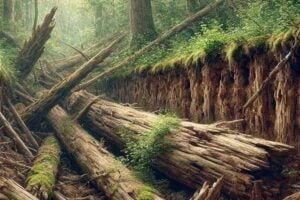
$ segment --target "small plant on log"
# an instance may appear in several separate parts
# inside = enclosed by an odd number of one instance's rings
[[[143,179],[147,179],[149,174],[151,175],[151,170],[150,166],[154,165],[155,161],[158,156],[171,150],[172,144],[169,143],[164,139],[166,135],[170,134],[172,132],[179,130],[180,126],[180,122],[174,115],[168,114],[166,115],[161,115],[158,120],[155,121],[151,126],[151,130],[142,134],[135,140],[130,139],[125,137],[126,151],[125,149],[126,156],[127,154],[125,161],[136,170],[136,175]]]
[[[5,53],[0,50],[0,80],[4,81],[6,83],[13,83],[16,79],[16,75],[15,70],[11,62],[8,58],[8,57]]]

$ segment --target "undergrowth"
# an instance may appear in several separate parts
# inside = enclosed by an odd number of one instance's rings
[[[168,134],[178,131],[180,127],[180,121],[172,114],[168,114],[166,115],[161,115],[156,121],[151,124],[151,130],[143,133],[135,140],[127,136],[129,135],[123,132],[123,136],[126,148],[125,150],[126,156],[123,161],[125,161],[130,167],[134,169],[135,175],[139,178],[147,182],[152,182],[153,178],[153,174],[151,168],[155,164],[158,157],[171,150],[172,146],[165,138]]]

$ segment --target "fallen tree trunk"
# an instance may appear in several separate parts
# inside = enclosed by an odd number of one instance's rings
[[[53,87],[44,95],[39,99],[26,108],[21,114],[22,118],[26,123],[30,124],[34,124],[35,120],[36,120],[44,116],[62,99],[69,94],[72,89],[73,88],[92,71],[96,68],[99,63],[103,62],[105,58],[109,56],[116,47],[116,45],[125,37],[124,33],[122,36],[117,39],[95,56],[73,73],[65,79]]]
[[[217,200],[220,198],[222,186],[223,186],[223,178],[224,177],[220,178],[210,187],[208,183],[206,181],[203,185],[202,188],[201,188],[197,191],[196,192],[190,200]]]
[[[299,200],[300,198],[300,192],[298,192],[285,198],[283,199],[286,200]]]
[[[36,29],[32,34],[31,38],[26,42],[25,43],[23,47],[15,61],[15,65],[16,69],[18,72],[18,78],[22,80],[24,80],[31,72],[34,66],[42,54],[43,54],[46,42],[47,42],[54,27],[54,16],[57,9],[55,6],[45,18],[43,24]]]
[[[56,131],[58,137],[65,146],[68,152],[72,154],[83,171],[88,174],[89,178],[94,181],[98,189],[103,191],[109,199],[116,200],[139,200],[144,199],[163,200],[156,192],[144,185],[133,176],[127,168],[118,161],[114,159],[110,153],[76,123],[72,121],[62,108],[56,106],[49,112],[48,117],[50,123]]]
[[[116,70],[129,64],[133,61],[139,58],[147,52],[151,50],[154,46],[161,44],[174,35],[185,29],[187,27],[200,18],[204,16],[212,10],[214,9],[224,2],[224,0],[216,0],[216,1],[208,5],[201,10],[186,19],[172,28],[156,39],[132,55],[101,73],[93,78],[82,84],[75,89],[75,91],[78,91],[82,89],[85,89],[91,85],[95,83],[101,78],[105,76],[110,74]]]
[[[18,148],[25,156],[31,160],[33,159],[33,156],[31,152],[26,145],[13,128],[9,122],[4,115],[0,112],[0,122],[7,130],[7,132],[9,135],[15,142]]]
[[[10,199],[15,200],[38,200],[38,199],[29,193],[17,183],[14,181],[13,180],[2,177],[0,177],[0,193],[4,194],[6,196]]]
[[[58,166],[61,152],[60,147],[58,142],[54,136],[48,136],[45,140],[41,147],[40,146],[39,152],[28,175],[26,182],[26,190],[30,192],[41,200],[47,200],[51,193],[55,185],[56,175],[58,170]]]
[[[48,62],[49,67],[55,69],[58,73],[63,71],[68,70],[74,67],[79,64],[82,64],[86,59],[85,57],[79,54],[75,54],[77,55],[72,55],[66,58],[61,59],[53,61]],[[102,40],[98,42],[90,47],[82,51],[82,53],[88,57],[92,57],[97,54],[97,51],[102,47],[105,45],[106,45],[117,37],[117,35],[113,35],[112,37],[106,40]]]
[[[291,153],[293,147],[283,144],[253,137],[248,135],[241,134],[231,130],[213,125],[205,125],[182,121],[181,124],[181,131],[176,134],[170,134],[165,137],[166,141],[173,145],[173,151],[159,157],[157,161],[157,168],[167,176],[180,182],[194,189],[198,189],[199,185],[205,181],[212,183],[219,177],[224,176],[224,191],[231,196],[237,196],[243,199],[249,199],[252,190],[253,181],[263,179],[268,179],[269,175],[272,177],[280,177],[280,173],[282,166],[281,161]],[[97,101],[93,103],[82,117],[87,123],[88,127],[103,135],[120,147],[124,147],[124,139],[128,138],[137,139],[137,136],[152,129],[152,124],[159,116],[149,113],[140,111],[101,99]],[[75,93],[70,97],[68,103],[70,108],[77,111],[84,108],[95,96],[85,91]],[[278,194],[278,187],[269,180],[263,183],[265,188],[271,187],[265,191],[264,195],[276,199]],[[119,129],[126,129],[125,133]],[[267,190],[272,191],[268,193]]]

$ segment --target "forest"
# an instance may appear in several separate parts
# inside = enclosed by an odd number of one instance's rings
[[[186,200],[300,200],[300,0],[0,0],[0,200]]]

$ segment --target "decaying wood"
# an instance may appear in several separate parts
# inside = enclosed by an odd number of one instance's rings
[[[50,37],[50,35],[54,27],[54,16],[57,9],[55,6],[45,18],[42,25],[38,26],[37,29],[33,32],[31,37],[24,45],[15,61],[15,65],[18,72],[18,77],[23,80],[24,79],[30,74],[34,66],[44,51],[44,47],[46,43]]]
[[[78,121],[83,114],[85,114],[88,109],[92,104],[96,102],[99,97],[100,96],[97,96],[93,98],[93,100],[92,98],[90,102],[88,102],[86,106],[76,114],[74,116],[72,119],[75,121]]]
[[[298,192],[285,198],[283,199],[286,200],[299,200],[300,198],[300,192]]]
[[[36,150],[40,147],[39,146],[37,142],[33,136],[31,132],[26,125],[18,113],[14,106],[11,102],[9,98],[6,95],[5,97],[6,101],[10,111],[11,111],[18,124],[22,130],[23,131],[30,142]]]
[[[26,191],[26,190],[13,180],[2,177],[0,177],[0,193],[4,194],[6,196],[10,199],[15,200],[38,200],[38,199]]]
[[[67,200],[60,192],[56,191],[54,191],[53,194],[53,198],[56,200]]]
[[[76,54],[62,59],[49,62],[48,63],[49,67],[51,67],[52,66],[55,71],[59,73],[60,72],[71,69],[72,68],[79,64],[82,64],[86,60],[82,55],[78,54]],[[98,53],[99,49],[103,47],[109,43],[117,38],[120,34],[116,34],[114,35],[108,39],[102,40],[93,45],[85,50],[82,51],[83,54],[90,58],[94,56]]]
[[[210,187],[208,183],[206,181],[203,185],[193,196],[190,200],[218,200],[220,197],[221,192],[223,184],[223,177],[221,177]]]
[[[38,154],[28,175],[26,182],[26,190],[30,192],[41,200],[47,200],[51,193],[55,185],[56,175],[57,174],[61,151],[58,142],[54,136],[48,136],[45,140],[39,150]]]
[[[63,98],[83,79],[92,71],[96,68],[98,64],[104,61],[104,59],[110,55],[116,47],[116,45],[126,36],[123,34],[108,46],[87,62],[83,65],[77,70],[69,76],[59,83],[53,87],[44,95],[39,99],[25,109],[23,113],[21,114],[22,118],[25,122],[29,124],[33,124],[35,120],[40,118],[45,115]]]
[[[200,11],[189,17],[183,21],[166,32],[155,40],[151,42],[147,45],[129,57],[117,64],[109,68],[103,72],[91,79],[77,87],[76,90],[77,91],[84,89],[95,83],[101,78],[105,76],[110,74],[116,70],[127,65],[131,62],[137,59],[149,51],[155,46],[161,44],[174,35],[185,29],[187,27],[200,18],[204,16],[224,2],[224,0],[216,0],[216,1],[208,5]]]
[[[113,158],[113,155],[111,154],[101,145],[76,123],[72,121],[62,108],[56,106],[49,112],[48,117],[50,123],[55,130],[57,136],[64,145],[69,153],[73,155],[76,161],[81,168],[89,177],[94,182],[98,189],[102,190],[109,199],[116,200],[140,200],[143,195],[147,194],[151,196],[153,200],[161,200],[162,198],[155,192],[149,189],[134,177],[128,169],[121,163]]]
[[[166,175],[192,188],[197,189],[205,181],[212,183],[219,177],[224,176],[224,191],[232,196],[238,196],[243,199],[250,198],[254,180],[268,179],[268,175],[273,174],[273,177],[280,177],[281,161],[291,154],[293,147],[287,145],[258,138],[236,132],[226,128],[210,125],[197,124],[191,122],[181,121],[181,131],[176,134],[170,134],[164,138],[174,146],[172,151],[158,158],[156,167]],[[157,120],[159,116],[149,113],[140,111],[111,102],[99,98],[95,103],[91,105],[83,117],[88,126],[97,133],[101,134],[113,142],[120,147],[124,147],[124,137],[129,138],[136,139],[138,135],[151,130],[151,124]],[[85,91],[74,93],[69,99],[68,106],[79,111],[95,96]],[[273,184],[269,179],[264,185]],[[126,130],[126,133],[120,131],[120,127]],[[272,187],[277,188],[276,183]],[[277,194],[270,192],[276,197]]]
[[[7,132],[11,138],[15,141],[17,146],[21,152],[23,152],[26,157],[30,159],[33,159],[33,156],[31,152],[19,136],[13,128],[9,122],[4,115],[0,112],[0,123],[6,128]]]
[[[268,84],[275,76],[279,71],[283,69],[283,68],[290,60],[295,55],[296,51],[298,48],[300,40],[300,29],[299,29],[296,36],[295,41],[290,51],[276,66],[269,74],[267,78],[263,81],[257,92],[255,92],[245,104],[243,107],[243,110],[245,110],[253,103],[266,87]]]
[[[18,90],[14,90],[14,93],[20,98],[26,102],[31,103],[35,102],[37,100],[32,97]]]

